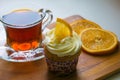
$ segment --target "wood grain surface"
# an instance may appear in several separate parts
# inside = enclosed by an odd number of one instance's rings
[[[52,73],[48,71],[46,62],[44,57],[43,59],[31,62],[24,62],[20,63],[14,62],[8,62],[4,60],[0,59],[0,80],[103,80],[109,76],[119,71],[120,71],[120,47],[119,47],[118,47],[115,52],[110,55],[104,56],[94,56],[86,53],[82,51],[81,56],[80,54],[79,59],[76,72],[69,74],[71,75],[66,76],[62,76],[62,77],[57,74]],[[80,16],[78,15],[74,15],[64,19],[70,23],[78,19],[84,19]],[[54,27],[55,24],[53,23],[47,28],[51,28]],[[120,46],[120,42],[119,45]]]

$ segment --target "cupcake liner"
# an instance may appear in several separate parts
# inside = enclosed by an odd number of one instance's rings
[[[46,61],[48,66],[49,71],[63,73],[64,74],[68,74],[76,70],[76,66],[78,61],[78,57],[77,57],[72,60],[66,61],[61,61],[63,62],[59,61],[54,61],[46,57]]]

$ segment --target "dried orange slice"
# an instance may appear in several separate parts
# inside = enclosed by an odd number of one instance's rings
[[[32,44],[32,48],[37,48],[39,44],[37,41],[33,41]]]
[[[107,54],[113,52],[115,50],[118,43],[118,41],[117,36],[113,33],[112,32],[101,29],[93,28],[87,28],[89,29],[84,29],[86,30],[82,31],[80,35],[82,43],[82,48],[86,51],[93,54]]]
[[[64,38],[70,36],[72,36],[72,29],[70,25],[68,24],[70,23],[68,23],[62,19],[61,18],[57,18],[56,25],[54,33],[55,40],[59,41],[58,42],[62,40]]]
[[[84,20],[77,20],[72,23],[71,24],[71,25],[73,29],[76,33],[80,34],[82,30],[89,28],[101,28],[99,25],[94,22],[88,20],[82,19]]]
[[[24,50],[29,50],[31,48],[31,44],[29,43],[21,43],[23,44],[19,44],[18,48],[20,49],[18,50],[26,51]]]
[[[14,43],[14,45],[13,43],[11,47],[15,50],[18,51],[19,49],[18,48],[18,44],[17,43]]]
[[[13,45],[12,43],[12,48],[17,51],[22,50],[22,51],[29,50],[31,48],[31,44],[29,43],[21,43],[23,44],[14,43]]]

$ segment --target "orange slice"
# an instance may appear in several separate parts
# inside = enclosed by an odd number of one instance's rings
[[[89,28],[101,28],[99,25],[94,22],[88,20],[82,19],[84,20],[77,20],[72,23],[71,24],[72,27],[75,32],[79,34],[83,31],[82,30]]]
[[[58,18],[57,17],[56,25],[54,33],[55,40],[59,41],[58,42],[62,40],[64,38],[70,36],[72,36],[72,29],[70,25],[68,24],[70,23],[68,23],[62,19]]]
[[[18,51],[19,49],[18,48],[18,44],[17,43],[14,43],[14,45],[13,43],[11,47],[15,50]]]
[[[19,44],[18,49],[19,47],[19,50],[25,51],[26,50],[30,50],[31,46],[31,44],[29,43],[21,43],[23,44]]]
[[[14,43],[13,45],[12,43],[12,48],[17,51],[22,50],[22,51],[29,50],[31,48],[31,44],[29,43],[24,43],[20,44]]]
[[[100,54],[98,55],[103,54],[107,54],[113,52],[115,50],[118,43],[118,41],[117,36],[113,33],[112,32],[101,29],[94,28],[91,28],[87,29],[81,32],[81,35],[80,35],[82,43],[82,48],[86,51],[93,54]]]
[[[32,48],[37,48],[39,44],[37,41],[33,41],[32,44]]]

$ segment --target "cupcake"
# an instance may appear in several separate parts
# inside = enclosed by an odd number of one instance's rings
[[[44,41],[44,46],[45,56],[48,68],[49,71],[56,72],[64,74],[68,74],[76,70],[76,66],[78,62],[78,59],[80,54],[81,44],[80,37],[73,31],[72,30],[69,24],[63,20],[59,18],[58,17],[55,28],[52,29],[46,33]]]

